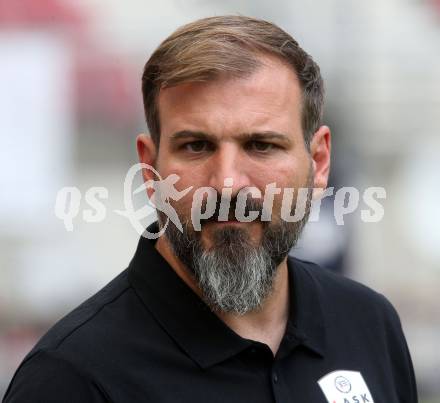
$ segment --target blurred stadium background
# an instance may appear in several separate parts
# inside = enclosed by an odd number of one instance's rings
[[[151,51],[170,33],[182,24],[204,16],[239,13],[274,21],[293,35],[321,66],[327,89],[326,122],[333,130],[333,159],[332,186],[355,186],[362,190],[369,186],[386,187],[385,217],[380,223],[362,223],[358,212],[347,217],[345,226],[337,226],[326,204],[322,221],[310,224],[294,253],[321,262],[384,293],[399,310],[415,366],[421,403],[440,402],[440,221],[437,202],[440,198],[440,0],[373,0],[364,2],[343,0],[300,1],[226,0],[134,0],[127,2],[112,0],[0,0],[0,398],[16,367],[38,338],[58,319],[124,269],[134,253],[138,237],[128,221],[112,211],[123,208],[123,180],[128,169],[136,160],[134,137],[145,129],[140,89],[141,70]],[[73,221],[74,231],[68,232],[53,211],[57,192],[62,186],[76,186],[82,194],[80,213]],[[80,214],[88,207],[83,195],[93,185],[109,189],[104,222],[85,223]]]

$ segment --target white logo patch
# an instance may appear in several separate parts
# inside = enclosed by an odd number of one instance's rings
[[[330,373],[321,378],[318,383],[326,398],[329,403],[374,403],[370,392],[360,372],[343,370],[338,370]]]

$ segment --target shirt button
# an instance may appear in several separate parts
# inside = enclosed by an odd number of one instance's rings
[[[277,373],[274,373],[273,375],[273,379],[274,383],[277,383],[278,381],[278,377]]]

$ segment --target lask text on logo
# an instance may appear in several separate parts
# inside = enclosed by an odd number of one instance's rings
[[[367,385],[360,372],[344,370],[338,370],[330,373],[321,378],[318,383],[328,402],[331,403],[374,403],[373,399]]]

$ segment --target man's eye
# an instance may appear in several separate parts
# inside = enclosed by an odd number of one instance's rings
[[[210,150],[210,146],[208,142],[203,140],[199,140],[195,141],[189,142],[183,145],[183,149],[186,151],[192,152],[194,153],[198,153]]]
[[[262,141],[251,141],[248,145],[248,149],[252,150],[250,151],[265,152],[272,151],[272,150],[277,147],[274,144]]]

